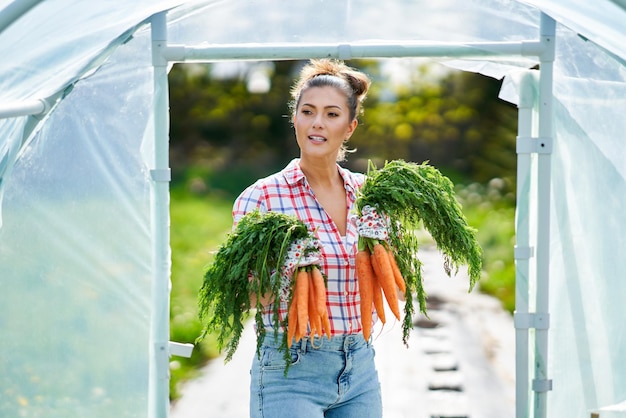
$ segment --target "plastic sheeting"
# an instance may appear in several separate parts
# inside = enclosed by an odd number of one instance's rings
[[[31,25],[28,39],[20,38],[25,52],[1,63],[3,100],[21,97],[45,97],[73,85],[47,118],[17,118],[0,121],[3,133],[0,142],[0,163],[4,196],[0,237],[0,361],[0,417],[144,417],[148,416],[150,300],[152,267],[149,177],[145,162],[151,158],[152,68],[148,32],[119,48],[129,25],[135,25],[150,15],[146,7],[134,13],[121,7],[98,15],[95,4],[88,4],[92,13],[83,20],[52,9],[40,17],[53,22],[50,28],[39,21],[40,33]],[[64,30],[62,42],[55,38],[47,45],[41,40],[58,26]],[[88,68],[102,54],[113,54],[96,72]],[[11,64],[22,70],[5,76]],[[44,65],[47,56],[56,58]],[[6,36],[0,45],[7,46]],[[113,43],[118,48],[107,50]],[[10,27],[16,32],[21,26]]]
[[[140,23],[153,13],[174,6],[177,2],[114,2],[92,3],[61,0],[44,2],[0,34],[0,54],[11,59],[0,61],[0,101],[62,97],[49,116],[0,119],[0,219],[0,416],[120,416],[147,416],[148,406],[149,364],[152,265],[149,163],[153,151],[151,62],[149,34]],[[553,155],[550,278],[551,314],[549,375],[555,386],[548,396],[550,417],[583,416],[590,411],[626,399],[626,335],[621,324],[626,314],[624,303],[624,227],[621,216],[626,198],[624,144],[626,98],[623,31],[624,10],[609,1],[600,1],[590,13],[583,4],[575,1],[541,2],[558,22],[555,74],[555,143]],[[289,42],[293,43],[413,41],[459,42],[529,40],[538,38],[539,10],[512,0],[456,1],[387,1],[383,12],[379,2],[311,0],[289,4],[269,0],[255,1],[196,2],[169,12],[170,44]],[[499,78],[535,63],[531,58],[456,60],[445,56],[445,64]],[[505,88],[501,97],[516,103],[517,97]]]
[[[559,50],[559,78],[555,83],[555,91],[558,101],[555,114],[557,136],[553,162],[553,211],[551,231],[551,298],[552,312],[550,373],[554,376],[555,391],[549,396],[551,409],[560,416],[573,416],[626,400],[626,334],[622,322],[626,315],[626,306],[622,301],[626,291],[626,261],[623,256],[626,252],[626,226],[621,218],[626,202],[626,161],[624,157],[626,122],[622,115],[626,109],[626,73],[622,65],[579,38],[573,38]],[[586,54],[587,60],[580,59],[582,54],[570,54],[573,50]]]
[[[626,317],[626,307],[621,301],[626,293],[625,269],[626,227],[621,217],[626,203],[626,161],[624,157],[626,122],[622,115],[626,109],[626,68],[616,54],[608,54],[585,38],[561,25],[557,25],[554,98],[555,137],[552,158],[552,200],[550,256],[550,318],[548,375],[553,381],[553,389],[548,396],[548,417],[588,416],[590,412],[626,400],[626,334],[621,320]],[[505,84],[501,97],[516,102]],[[598,26],[587,26],[588,33],[601,32]],[[615,51],[625,56],[626,51]]]

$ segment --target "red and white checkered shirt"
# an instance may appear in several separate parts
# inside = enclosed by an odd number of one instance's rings
[[[261,212],[274,211],[296,216],[309,226],[310,230],[315,231],[322,245],[322,262],[320,266],[328,279],[327,304],[332,335],[351,334],[361,332],[360,310],[359,306],[360,300],[356,277],[355,260],[358,236],[353,210],[357,191],[361,186],[365,178],[363,174],[353,173],[337,165],[339,173],[343,177],[347,198],[348,219],[345,237],[341,235],[334,222],[318,202],[299,165],[299,159],[294,159],[282,171],[259,180],[244,190],[234,203],[233,216],[235,225],[243,215],[258,208]],[[263,315],[266,329],[272,329],[270,304]],[[280,308],[281,318],[286,315],[287,307],[283,301]]]

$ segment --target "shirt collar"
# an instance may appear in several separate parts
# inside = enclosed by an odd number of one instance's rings
[[[296,158],[291,161],[282,171],[284,177],[286,181],[289,185],[294,185],[300,182],[304,181],[305,177],[300,167],[299,163],[299,159]]]
[[[298,158],[291,161],[283,170],[283,176],[288,184],[293,185],[304,181],[305,177],[300,167]],[[356,176],[352,175],[349,171],[337,164],[338,170],[343,179],[347,191],[355,194],[359,186]]]

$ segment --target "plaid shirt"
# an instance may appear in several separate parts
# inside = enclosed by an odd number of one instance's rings
[[[300,168],[298,159],[294,159],[280,172],[259,180],[242,192],[235,202],[233,209],[233,216],[235,225],[243,215],[258,208],[262,211],[275,211],[296,216],[307,224],[310,230],[317,230],[316,234],[322,245],[322,258],[321,269],[328,278],[327,305],[331,327],[331,335],[359,333],[362,329],[360,319],[359,296],[356,276],[355,261],[358,237],[353,210],[357,191],[364,181],[364,175],[351,172],[337,165],[340,174],[343,178],[347,197],[348,219],[346,234],[343,238],[335,224],[319,203]],[[266,329],[272,329],[270,304],[263,315]],[[280,308],[281,318],[287,313],[287,306],[283,301]]]

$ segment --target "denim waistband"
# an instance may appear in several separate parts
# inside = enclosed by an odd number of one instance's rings
[[[361,333],[357,334],[348,334],[331,336],[330,340],[327,336],[321,337],[317,336],[312,339],[308,336],[304,337],[299,341],[292,344],[292,347],[296,347],[303,351],[313,350],[336,351],[348,351],[368,345]],[[268,332],[264,339],[263,344],[268,347],[279,348],[282,341],[283,336],[281,333],[275,340],[273,333]]]

